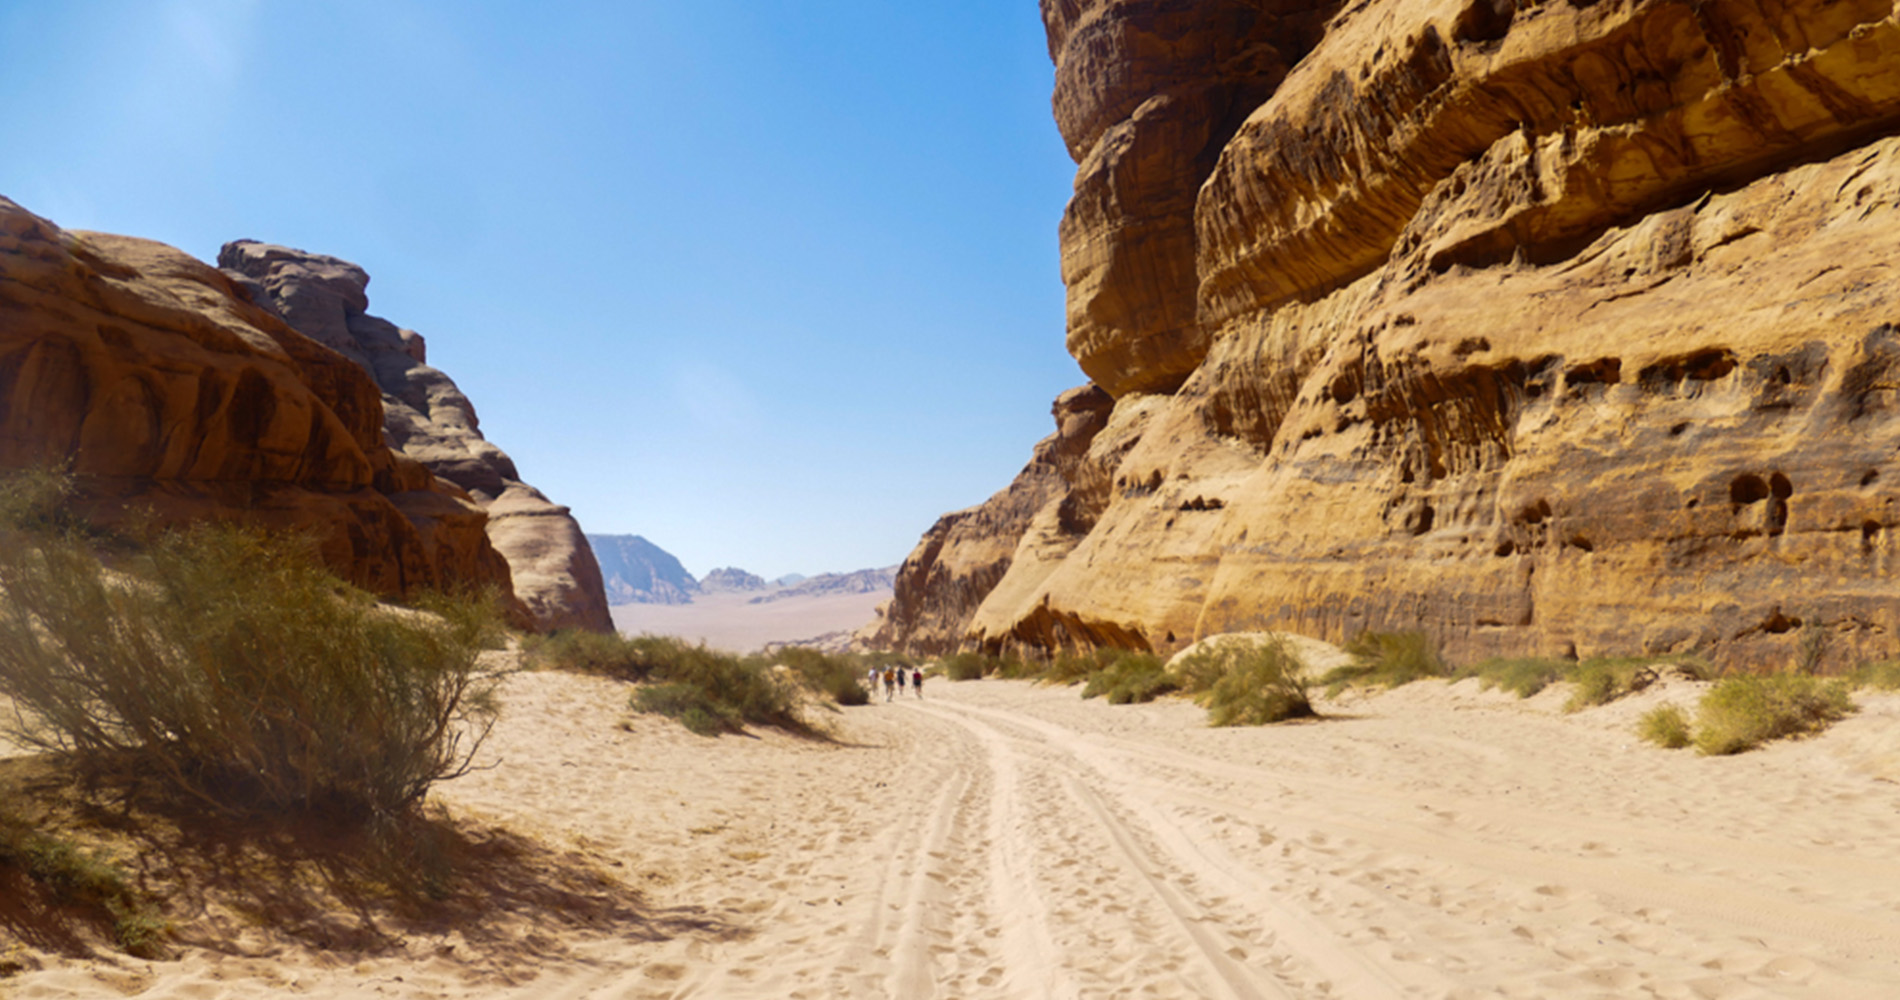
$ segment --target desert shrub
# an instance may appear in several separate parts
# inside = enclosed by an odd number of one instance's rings
[[[1521,698],[1529,698],[1565,676],[1570,665],[1563,661],[1537,658],[1493,658],[1459,670],[1457,677],[1478,677],[1483,689],[1501,689],[1515,694]]]
[[[1831,633],[1820,622],[1810,622],[1802,631],[1796,653],[1793,669],[1797,674],[1818,675],[1831,642]]]
[[[8,816],[0,816],[0,864],[12,867],[44,888],[54,902],[94,909],[110,921],[115,942],[124,951],[142,957],[157,957],[164,937],[169,933],[169,925],[135,889],[122,869],[107,858],[95,852],[84,851],[65,840],[34,829]]]
[[[1119,657],[1106,667],[1090,676],[1082,694],[1085,699],[1104,696],[1110,704],[1145,703],[1176,689],[1177,683],[1167,672],[1161,660],[1152,654],[1132,654]]]
[[[1686,747],[1692,742],[1691,722],[1688,715],[1681,707],[1674,704],[1659,705],[1641,716],[1638,722],[1638,735],[1646,741],[1664,748],[1675,749]]]
[[[783,647],[764,657],[765,662],[783,665],[794,672],[807,687],[840,705],[855,706],[869,704],[870,694],[863,685],[864,666],[856,659],[806,647]],[[886,661],[894,663],[899,662],[887,656]]]
[[[1581,662],[1570,670],[1570,679],[1575,686],[1564,707],[1566,713],[1608,703],[1645,688],[1656,681],[1666,666],[1698,679],[1705,679],[1708,674],[1707,666],[1697,659],[1677,656],[1651,657],[1594,658]]]
[[[1335,697],[1348,686],[1375,685],[1390,688],[1424,679],[1447,676],[1449,671],[1434,645],[1423,632],[1411,631],[1396,633],[1365,632],[1346,643],[1344,650],[1353,656],[1353,662],[1331,669],[1319,681],[1327,686],[1328,697]]]
[[[804,680],[801,664],[818,678],[817,690],[834,698],[851,697],[843,681],[836,680],[836,670],[848,671],[848,688],[862,691],[855,675],[857,666],[814,650],[782,651],[766,657],[741,657],[672,637],[565,632],[529,642],[524,648],[531,663],[537,666],[595,674],[632,682],[651,682],[660,686],[683,685],[697,689],[706,718],[669,708],[681,701],[678,691],[649,696],[644,691],[633,694],[632,703],[636,709],[675,717],[697,732],[715,733],[750,724],[771,726],[802,734],[814,731],[800,713],[795,688],[779,681],[771,666],[782,661]]]
[[[1694,742],[1700,754],[1723,755],[1743,752],[1770,740],[1818,732],[1854,711],[1849,685],[1841,680],[1827,681],[1807,675],[1790,674],[1771,676],[1737,676],[1724,679],[1705,694],[1698,707]]]
[[[416,808],[432,784],[464,774],[494,718],[489,679],[477,670],[477,657],[495,627],[490,603],[480,599],[429,598],[426,614],[385,607],[324,571],[296,541],[231,526],[210,526],[159,536],[149,549],[106,571],[83,539],[54,531],[16,533],[0,552],[0,689],[20,707],[12,729],[17,739],[94,764],[112,763],[158,774],[219,810],[318,808],[348,815],[393,816]]]
[[[1277,639],[1255,644],[1221,644],[1201,649],[1177,662],[1169,672],[1182,691],[1207,708],[1210,726],[1258,725],[1313,715],[1304,665],[1289,644]]]
[[[996,667],[995,659],[976,652],[961,652],[944,658],[939,665],[950,681],[965,681],[981,679]]]
[[[631,697],[631,706],[640,711],[667,716],[681,722],[687,729],[704,736],[716,736],[724,732],[743,732],[743,722],[732,708],[715,700],[704,687],[685,682],[667,682],[639,687]]]
[[[1900,690],[1900,660],[1888,660],[1861,664],[1849,678],[1854,686],[1890,691]]]

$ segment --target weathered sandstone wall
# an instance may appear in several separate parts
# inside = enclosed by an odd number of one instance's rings
[[[1322,35],[1235,129],[1193,194],[1193,324],[1139,320],[1118,327],[1109,351],[1077,298],[1115,302],[1120,316],[1160,315],[1179,289],[1068,266],[1097,236],[1064,224],[1072,352],[1114,398],[1112,492],[1091,529],[1050,565],[1044,539],[1025,529],[1008,569],[960,623],[935,625],[929,641],[998,646],[1117,645],[1169,649],[1217,632],[1276,626],[1336,640],[1364,629],[1425,628],[1458,656],[1701,650],[1728,664],[1783,662],[1805,626],[1829,629],[1841,657],[1900,654],[1900,593],[1892,579],[1900,479],[1900,290],[1889,263],[1900,218],[1900,28],[1889,3],[1369,1],[1332,14]],[[1111,47],[1077,49],[1063,24],[1131,22],[1116,37],[1142,37],[1151,18],[1221,12],[1224,5],[1046,1],[1061,120],[1065,85],[1132,94],[1174,92],[1184,79],[1224,80],[1228,62],[1196,54],[1164,75]],[[1097,148],[1079,149],[1078,202],[1087,195]],[[1134,98],[1098,97],[1115,114]]]
[[[243,239],[223,246],[218,265],[249,290],[251,297],[302,333],[349,358],[371,375],[382,391],[383,427],[387,444],[466,492],[485,510],[488,540],[510,565],[514,593],[540,629],[580,628],[606,632],[613,629],[603,578],[591,546],[569,511],[520,479],[513,459],[482,436],[473,405],[448,376],[427,364],[424,338],[367,312],[367,272],[345,260]]]
[[[159,526],[222,517],[309,533],[329,567],[361,587],[392,596],[457,584],[509,586],[509,566],[486,540],[486,514],[465,492],[384,445],[381,392],[352,361],[296,332],[270,311],[256,305],[230,276],[164,244],[107,234],[68,232],[0,197],[0,469],[70,465],[87,515],[104,525],[149,515]]]

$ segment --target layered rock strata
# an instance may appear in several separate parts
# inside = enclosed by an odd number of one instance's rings
[[[1900,217],[1900,27],[1890,5],[1875,3],[1540,3],[1373,0],[1334,14],[1319,40],[1225,142],[1193,201],[1194,335],[1143,320],[1116,333],[1138,374],[1105,368],[1118,450],[1108,499],[1091,529],[1050,564],[1045,535],[1025,529],[995,586],[912,595],[913,605],[973,610],[892,635],[898,643],[1175,648],[1211,633],[1272,628],[1337,639],[1365,630],[1427,629],[1455,656],[1700,651],[1727,665],[1784,663],[1806,632],[1825,631],[1839,660],[1900,654],[1893,537],[1900,491],[1900,297],[1887,260]],[[1149,19],[1159,4],[1046,2],[1059,83],[1087,76],[1139,94],[1144,61],[1097,47],[1080,56],[1056,23]],[[1089,293],[1159,311],[1154,284],[1131,279]],[[1070,344],[1089,372],[1096,328],[1070,311]],[[930,589],[908,562],[898,592]],[[925,537],[932,566],[959,557]],[[1068,499],[1066,485],[1024,524]],[[1179,87],[1179,67],[1149,91]],[[1227,72],[1209,58],[1204,79]]]
[[[390,446],[463,490],[487,512],[487,538],[510,565],[514,593],[540,629],[578,628],[609,632],[613,628],[602,574],[590,544],[570,511],[520,479],[513,459],[482,436],[473,405],[448,376],[427,364],[424,338],[367,312],[369,276],[360,267],[340,259],[243,239],[223,246],[218,264],[255,299],[301,333],[349,358],[373,377],[382,392],[383,431]]]
[[[357,585],[389,596],[459,585],[509,587],[509,566],[487,541],[487,516],[467,493],[384,445],[382,392],[356,363],[299,333],[268,309],[259,307],[232,277],[162,243],[105,234],[66,231],[0,197],[0,468],[67,467],[76,477],[85,514],[105,526],[136,519],[161,526],[229,518],[309,535],[327,566]]]

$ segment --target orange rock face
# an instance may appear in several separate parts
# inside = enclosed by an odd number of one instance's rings
[[[423,337],[368,313],[367,272],[346,260],[242,239],[223,246],[218,264],[247,287],[252,299],[275,312],[298,331],[344,355],[369,374],[382,391],[383,428],[388,445],[466,493],[487,513],[486,530],[491,545],[509,563],[514,593],[539,630],[577,628],[605,632],[613,629],[603,578],[591,546],[570,511],[520,479],[513,459],[482,435],[473,404],[445,373],[428,365]]]
[[[1784,664],[1806,630],[1826,629],[1841,660],[1900,654],[1892,533],[1900,518],[1900,338],[1889,256],[1900,217],[1900,33],[1887,4],[1373,2],[1346,8],[1230,136],[1193,196],[1194,336],[1182,339],[1171,323],[1127,325],[1121,357],[1193,358],[1186,378],[1107,376],[1116,405],[1097,441],[1116,438],[1111,492],[1092,528],[1053,563],[1024,557],[1047,547],[1026,530],[1010,568],[963,623],[961,642],[984,646],[1116,645],[1171,650],[1208,633],[1276,627],[1337,640],[1367,629],[1427,629],[1456,656],[1701,651],[1726,664]],[[1152,307],[1153,288],[1138,280],[1092,292]],[[1058,56],[1058,106],[1070,51],[1044,6]],[[1125,59],[1125,71],[1091,70],[1127,89],[1142,63]],[[1141,8],[1104,4],[1100,18]]]
[[[96,233],[69,233],[0,197],[0,468],[70,464],[89,515],[103,523],[150,515],[161,525],[221,517],[309,533],[329,567],[359,586],[391,596],[457,584],[509,586],[508,566],[485,538],[486,515],[465,493],[384,446],[381,392],[357,364],[295,332],[276,316],[252,303],[229,276],[175,249],[155,242]]]

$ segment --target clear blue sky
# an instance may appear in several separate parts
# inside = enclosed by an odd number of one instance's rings
[[[731,563],[772,577],[897,563],[941,512],[976,503],[1009,481],[1050,426],[1050,400],[1084,378],[1064,351],[1056,226],[1074,174],[1048,112],[1052,75],[1035,0],[627,0],[611,3],[169,0],[0,0],[0,100],[6,123],[0,192],[61,225],[155,238],[212,261],[223,241],[248,237],[351,259],[371,273],[371,311],[426,336],[431,358],[474,399],[486,436],[514,456],[524,477],[573,510],[590,533],[642,533],[699,573]]]

